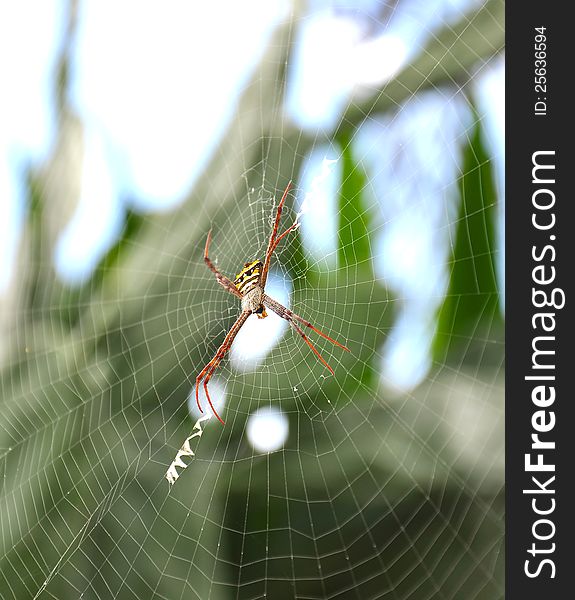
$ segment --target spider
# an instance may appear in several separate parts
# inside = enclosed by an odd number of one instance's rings
[[[241,312],[214,356],[197,376],[195,387],[196,400],[199,410],[203,413],[199,398],[199,386],[202,381],[208,403],[213,413],[223,426],[224,422],[217,412],[209,396],[208,384],[214,372],[231,346],[238,333],[250,315],[255,314],[260,319],[267,318],[266,307],[287,321],[302,338],[321,362],[333,376],[334,372],[305,334],[302,327],[307,327],[343,350],[349,351],[349,349],[316,328],[309,322],[282,305],[264,292],[272,255],[282,239],[300,226],[298,220],[278,237],[278,229],[284,203],[291,186],[291,180],[285,189],[278,207],[273,228],[269,240],[264,261],[256,260],[245,263],[243,268],[237,275],[233,282],[218,270],[209,257],[209,248],[211,240],[211,229],[207,236],[204,253],[204,260],[209,269],[213,272],[218,282],[229,292],[241,300]]]

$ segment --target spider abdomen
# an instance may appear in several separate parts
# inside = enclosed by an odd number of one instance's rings
[[[259,284],[263,263],[259,260],[255,260],[251,262],[245,263],[244,268],[237,274],[233,283],[240,292],[245,295],[247,293],[252,289]]]

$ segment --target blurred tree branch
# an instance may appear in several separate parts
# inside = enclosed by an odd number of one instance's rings
[[[489,0],[470,14],[463,16],[459,22],[452,27],[447,25],[436,35],[431,38],[426,48],[402,71],[372,98],[368,98],[350,105],[341,121],[348,127],[354,127],[365,118],[375,113],[392,110],[417,93],[426,89],[450,85],[463,89],[479,70],[504,49],[504,0]]]

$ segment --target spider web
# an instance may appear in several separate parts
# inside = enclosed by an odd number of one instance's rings
[[[121,185],[97,161],[107,151],[124,168],[112,125],[82,113],[78,99],[64,105],[53,148],[29,173],[28,204],[9,284],[3,290],[0,444],[2,474],[0,595],[4,598],[377,598],[406,599],[503,597],[503,332],[500,294],[503,196],[500,133],[493,108],[503,68],[500,2],[378,2],[351,8],[344,3],[283,7],[269,33],[258,31],[261,46],[252,70],[237,81],[237,100],[194,175],[183,176],[183,200],[149,200],[160,193],[151,173],[138,178],[133,163]],[[301,228],[283,241],[274,256],[266,292],[351,350],[348,354],[312,333],[310,338],[336,373],[332,377],[287,323],[273,316],[249,319],[209,385],[226,426],[207,419],[192,460],[171,488],[163,476],[200,415],[194,398],[195,377],[213,355],[239,313],[239,301],[220,287],[201,259],[206,235],[212,229],[210,257],[230,279],[250,260],[263,258],[280,196],[289,180],[294,182],[282,219],[281,232],[299,218]],[[101,243],[87,275],[65,269],[74,260],[62,247],[80,185],[76,154],[95,169],[95,178],[123,201],[120,218],[98,198],[91,200],[108,222],[108,241]],[[87,36],[81,2],[79,13],[68,22],[68,38]],[[155,160],[173,166],[171,183],[177,179],[176,152],[155,148]],[[60,48],[60,65],[81,65],[73,43]],[[68,245],[87,264],[76,236]],[[305,44],[319,38],[320,53]],[[403,59],[386,66],[387,53]]]

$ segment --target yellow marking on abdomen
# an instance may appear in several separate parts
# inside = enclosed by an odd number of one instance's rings
[[[244,268],[237,275],[233,283],[239,291],[243,294],[247,292],[254,287],[258,283],[263,265],[262,261],[256,260],[245,264]]]

